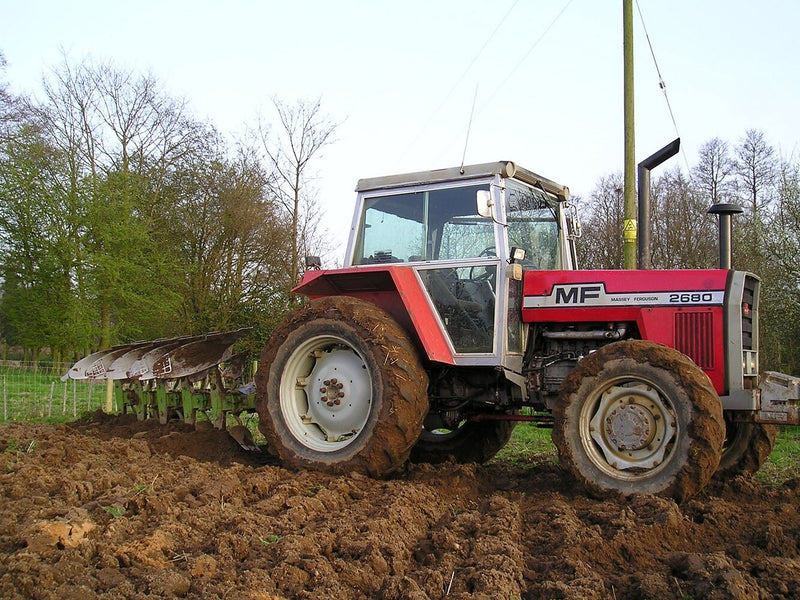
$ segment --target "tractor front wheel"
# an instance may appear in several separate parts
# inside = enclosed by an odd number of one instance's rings
[[[769,425],[735,421],[730,415],[725,413],[726,437],[719,466],[714,476],[718,480],[724,481],[739,475],[748,475],[757,472],[770,455],[773,447],[778,428],[776,425]]]
[[[270,451],[278,455],[285,465],[297,468],[311,468],[333,473],[359,472],[376,477],[389,473],[403,464],[422,429],[422,422],[427,409],[427,377],[409,337],[387,312],[368,302],[349,297],[328,297],[312,301],[296,310],[275,330],[263,352],[257,378],[256,409],[259,415],[259,428],[266,437]]]
[[[610,344],[583,358],[562,384],[560,399],[554,411],[555,426],[553,436],[562,465],[592,493],[603,495],[613,492],[625,494],[652,493],[671,497],[681,501],[691,496],[707,484],[719,464],[725,429],[720,401],[705,373],[686,356],[671,348],[646,341],[625,341]]]

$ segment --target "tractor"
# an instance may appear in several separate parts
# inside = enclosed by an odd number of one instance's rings
[[[700,270],[578,270],[575,246],[581,227],[567,188],[507,161],[454,168],[361,179],[343,268],[324,270],[314,256],[306,259],[307,271],[294,291],[310,299],[287,315],[263,349],[256,377],[255,408],[270,450],[288,466],[383,477],[410,462],[487,462],[507,443],[517,422],[530,420],[551,428],[560,463],[588,491],[595,495],[653,493],[684,500],[702,489],[714,476],[725,477],[756,471],[771,451],[777,424],[798,424],[799,379],[778,373],[758,373],[759,277],[727,268]]]

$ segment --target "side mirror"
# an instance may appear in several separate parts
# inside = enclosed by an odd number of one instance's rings
[[[306,269],[320,270],[321,266],[321,258],[318,256],[305,256],[305,265]]]
[[[494,201],[491,196],[491,192],[488,190],[477,190],[477,211],[480,216],[494,219],[493,214]]]
[[[580,238],[582,235],[582,231],[580,219],[576,204],[566,203],[565,208],[567,211],[567,223],[569,235],[574,238]]]

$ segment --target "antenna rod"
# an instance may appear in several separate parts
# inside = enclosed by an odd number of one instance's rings
[[[475,108],[478,90],[478,83],[476,86],[470,115],[467,132],[461,163],[460,172],[463,176],[464,172],[464,166],[467,149],[468,142],[471,129],[471,126]]]

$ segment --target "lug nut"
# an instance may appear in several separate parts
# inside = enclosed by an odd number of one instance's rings
[[[342,389],[343,388],[343,384],[341,383],[337,383],[336,386],[338,389]]]
[[[342,392],[339,392],[338,395],[339,398],[342,398],[346,395]]]
[[[332,383],[331,382],[330,380],[326,380],[322,383],[326,386],[328,386]]]
[[[336,385],[338,382],[337,378],[332,378],[330,381],[331,384]]]
[[[342,404],[340,403],[342,402],[338,399],[337,399],[333,401],[333,404],[338,405]]]

